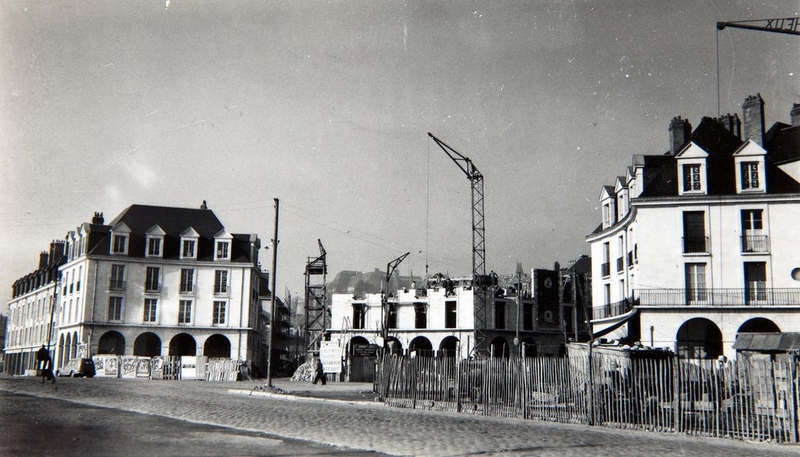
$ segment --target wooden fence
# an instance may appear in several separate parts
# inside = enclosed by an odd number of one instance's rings
[[[530,358],[520,357],[465,360],[443,357],[404,357],[387,354],[377,361],[375,389],[388,406],[462,412],[466,413],[635,429],[786,443],[798,443],[798,412],[800,381],[797,359],[733,361],[679,359],[675,357],[657,358],[622,358],[596,354],[590,358],[584,355],[573,355],[561,358]]]

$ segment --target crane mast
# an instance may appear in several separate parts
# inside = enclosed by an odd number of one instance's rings
[[[321,241],[318,240],[320,255],[316,257],[308,257],[305,274],[306,278],[305,303],[306,330],[306,352],[310,354],[318,353],[322,339],[328,323],[326,296],[326,276],[327,272],[326,253]]]
[[[464,173],[471,183],[472,221],[472,264],[473,286],[475,331],[475,341],[473,350],[476,355],[484,355],[487,351],[486,333],[487,325],[487,304],[488,288],[492,285],[486,274],[485,257],[485,231],[484,208],[484,181],[483,176],[470,159],[452,148],[429,132],[429,136]]]

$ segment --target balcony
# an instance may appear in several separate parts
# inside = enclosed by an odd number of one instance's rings
[[[181,283],[179,287],[179,291],[180,295],[189,295],[193,296],[197,294],[196,293],[195,287],[193,284],[189,284]]]
[[[800,306],[800,288],[770,288],[764,287],[757,283],[753,283],[750,287],[738,289],[650,289],[636,290],[634,295],[638,297],[637,306],[657,306],[672,307],[691,306],[714,307],[759,306]]]
[[[769,253],[769,238],[765,235],[745,235],[741,237],[741,253]]]
[[[145,288],[145,293],[151,294],[155,294],[163,292],[162,291],[162,285],[159,283],[145,283],[144,290]]]
[[[687,254],[690,253],[708,253],[708,237],[683,237],[683,253]]]
[[[626,300],[608,304],[592,308],[592,320],[598,320],[621,315],[630,311],[633,307],[630,301]]]
[[[610,275],[610,262],[606,262],[602,264],[601,267],[602,272],[601,273],[603,277],[611,276]]]
[[[114,280],[110,280],[109,283],[109,290],[112,291],[125,291],[126,289],[126,281]]]
[[[623,257],[619,257],[616,262],[617,270],[618,273],[623,271],[624,269],[624,259]]]

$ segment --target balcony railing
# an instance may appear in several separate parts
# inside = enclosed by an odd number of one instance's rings
[[[769,240],[767,235],[745,235],[741,237],[741,248],[743,253],[769,253]]]
[[[606,262],[601,265],[602,272],[602,276],[605,277],[610,275],[610,262]]]
[[[708,253],[708,237],[683,237],[683,253]]]
[[[162,289],[162,287],[160,283],[145,283],[145,292],[148,293],[160,293]]]
[[[109,290],[116,291],[124,291],[126,288],[126,281],[114,280],[110,280],[109,283]]]
[[[229,295],[229,287],[225,284],[215,284],[214,289],[214,295],[217,296],[224,297],[228,297]]]
[[[624,314],[631,310],[632,306],[631,302],[627,300],[616,302],[592,308],[592,319],[595,320],[612,317]]]
[[[616,262],[617,270],[618,273],[623,271],[624,269],[624,259],[623,257],[619,257]]]
[[[192,284],[186,284],[182,283],[181,285],[180,283],[179,293],[182,295],[195,295],[195,286]]]
[[[767,288],[755,283],[749,287],[737,289],[712,289],[708,288],[690,289],[648,289],[636,290],[634,295],[638,297],[637,305],[646,306],[694,306],[717,307],[750,306],[800,306],[800,288]]]

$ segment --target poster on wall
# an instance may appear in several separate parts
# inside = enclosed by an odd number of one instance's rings
[[[181,356],[181,379],[197,379],[197,356]]]
[[[341,373],[341,349],[339,346],[338,341],[322,341],[320,348],[320,359],[323,365],[323,371],[326,373]]]
[[[123,356],[121,363],[121,378],[136,378],[137,360],[138,358],[134,356]]]
[[[150,378],[150,358],[138,358],[136,366],[136,378]]]

